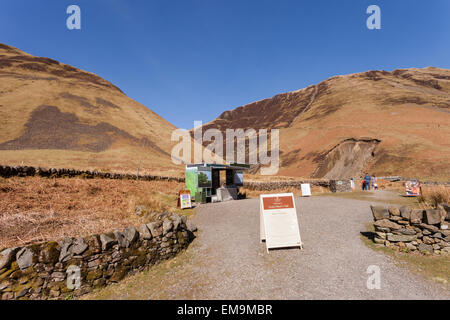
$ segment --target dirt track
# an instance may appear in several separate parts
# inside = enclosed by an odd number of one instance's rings
[[[390,258],[367,247],[360,238],[360,232],[365,230],[365,224],[372,220],[369,206],[370,202],[330,197],[296,198],[302,239],[304,243],[304,250],[295,249],[266,252],[265,245],[259,242],[259,212],[258,199],[253,199],[200,206],[194,219],[199,229],[198,237],[185,253],[178,257],[177,266],[156,275],[152,272],[132,277],[97,298],[190,299],[450,299],[450,294],[443,287],[413,274],[406,269],[396,266]],[[369,265],[378,265],[381,270],[381,289],[367,290],[366,283],[369,276],[366,272]],[[140,284],[133,287],[133,281]]]

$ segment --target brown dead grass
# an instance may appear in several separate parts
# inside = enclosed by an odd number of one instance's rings
[[[426,208],[436,208],[438,204],[446,203],[450,204],[450,186],[440,185],[438,186],[422,186],[422,195],[418,199],[419,203]]]
[[[177,192],[185,187],[182,183],[162,181],[104,180],[98,179],[88,180],[76,178],[72,179],[18,178],[0,179],[0,248],[27,244],[41,241],[58,240],[68,236],[75,237],[119,229],[132,225],[138,226],[155,218],[153,213],[168,212],[181,212],[177,207]],[[135,205],[144,205],[151,209],[149,213],[143,216],[136,216],[135,211]],[[183,214],[192,214],[184,210]]]

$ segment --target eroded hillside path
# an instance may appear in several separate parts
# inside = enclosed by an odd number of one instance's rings
[[[296,198],[301,235],[304,243],[304,250],[295,249],[266,252],[265,245],[259,242],[259,199],[252,199],[204,205],[199,207],[193,220],[199,230],[197,237],[187,250],[173,260],[125,280],[86,298],[113,299],[450,299],[450,294],[443,286],[427,280],[399,266],[389,257],[366,246],[361,239],[360,232],[366,230],[366,224],[372,220],[369,201],[354,200],[328,196],[313,197],[307,198]],[[367,290],[367,267],[375,264],[381,269],[381,289]]]

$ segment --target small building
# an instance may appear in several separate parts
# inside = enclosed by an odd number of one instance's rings
[[[239,187],[243,186],[243,174],[245,170],[249,169],[249,165],[243,164],[213,164],[204,163],[200,164],[190,164],[186,165],[186,190],[190,190],[191,198],[200,203],[215,202],[237,199],[239,191]],[[225,172],[225,177],[224,181],[221,181],[221,172]]]

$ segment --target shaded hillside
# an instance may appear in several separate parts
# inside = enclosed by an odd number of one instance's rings
[[[372,71],[342,76],[336,76],[308,88],[281,94],[228,111],[223,112],[218,118],[204,125],[203,129],[216,128],[224,132],[228,128],[280,129],[280,152],[281,166],[278,174],[292,176],[338,178],[357,176],[366,170],[378,175],[396,174],[405,176],[440,179],[450,178],[450,70],[430,67],[423,69],[402,69],[391,72],[383,71]]]
[[[173,165],[170,158],[171,149],[173,145],[170,141],[171,134],[175,127],[147,108],[126,96],[120,89],[107,81],[93,74],[48,58],[36,57],[8,45],[0,43],[0,164],[18,164],[23,162],[28,165],[85,168],[94,168],[108,170],[135,171],[141,165],[141,170],[173,172],[176,176],[182,172],[182,168]]]

